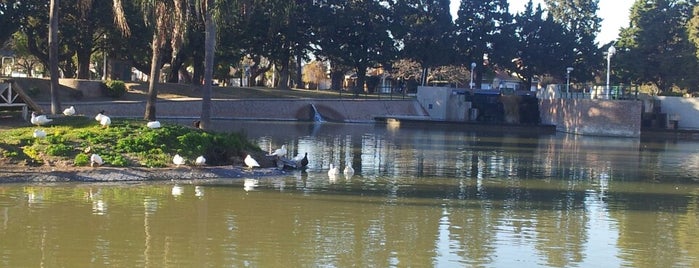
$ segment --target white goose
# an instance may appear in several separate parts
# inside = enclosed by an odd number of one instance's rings
[[[146,124],[147,127],[152,129],[156,129],[161,127],[161,123],[158,121],[151,121]]]
[[[244,160],[244,162],[248,168],[252,169],[255,167],[260,167],[259,163],[253,158],[248,154]]]
[[[176,154],[173,158],[173,163],[178,167],[185,164],[185,159],[178,154]]]
[[[100,111],[95,117],[95,120],[99,122],[102,127],[109,127],[109,126],[111,123],[111,119],[107,116],[106,116],[104,111]]]
[[[105,111],[104,110],[100,111],[95,117],[95,120],[99,122],[101,122],[102,119],[104,115]]]
[[[100,166],[103,164],[103,160],[100,156],[96,154],[92,154],[90,158],[90,166],[93,167],[96,163],[99,167]]]
[[[333,177],[339,175],[339,168],[335,166],[331,163],[329,167],[328,174],[328,176]]]
[[[33,137],[36,138],[37,138],[41,139],[46,137],[46,132],[40,129],[35,129],[33,133]]]
[[[111,122],[111,120],[109,116],[103,115],[100,121],[100,125],[105,128],[110,126]]]
[[[350,178],[354,175],[355,171],[351,165],[350,163],[347,163],[343,171],[344,175],[346,178]]]
[[[32,112],[30,122],[35,125],[40,126],[48,123],[52,121],[54,120],[46,117],[46,115],[36,115],[36,113],[34,112]]]
[[[71,116],[75,114],[76,112],[75,108],[73,107],[75,106],[70,106],[70,107],[65,109],[63,112],[64,115],[67,116]]]
[[[198,156],[200,157],[197,157],[195,161],[195,165],[200,166],[202,166],[206,164],[206,159],[202,156]]]
[[[271,154],[267,156],[273,156],[282,157],[286,155],[287,153],[286,145],[282,145],[282,147],[278,149],[277,149]]]

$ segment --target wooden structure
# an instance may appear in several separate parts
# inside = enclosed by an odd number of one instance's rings
[[[39,113],[43,113],[41,107],[34,102],[21,88],[16,86],[13,80],[9,79],[3,79],[0,84],[0,109],[4,109],[17,107],[21,107],[22,111],[22,118],[26,120],[29,118],[29,109],[30,109]]]

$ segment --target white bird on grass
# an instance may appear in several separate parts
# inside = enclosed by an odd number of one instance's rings
[[[35,129],[33,133],[33,137],[36,138],[45,138],[46,136],[46,132],[40,129]]]
[[[70,107],[65,109],[63,112],[64,115],[67,116],[71,116],[75,114],[76,112],[75,108],[73,107],[75,106],[70,106]]]
[[[48,123],[52,121],[54,120],[46,117],[46,115],[36,115],[36,113],[34,112],[32,112],[30,122],[35,125],[40,126]]]
[[[158,121],[151,121],[146,124],[147,127],[152,129],[156,129],[161,127],[161,123]]]
[[[354,174],[355,172],[351,164],[347,163],[343,171],[344,174],[346,178],[351,178]]]
[[[100,125],[105,128],[110,126],[111,122],[111,120],[109,116],[103,115],[101,120],[100,121]]]
[[[99,122],[102,127],[109,127],[109,126],[111,123],[111,119],[107,116],[106,116],[104,111],[100,111],[95,117],[95,120]]]
[[[287,153],[286,145],[282,145],[282,147],[278,149],[277,149],[271,154],[267,156],[273,156],[282,157],[286,155]]]
[[[100,166],[103,164],[103,160],[100,156],[96,154],[92,154],[90,158],[90,164],[93,168],[96,163],[99,167]]]
[[[100,111],[95,117],[95,120],[99,122],[101,122],[102,119],[104,115],[105,111],[104,110]]]
[[[200,157],[197,157],[195,161],[195,165],[200,166],[202,166],[206,164],[206,159],[202,156],[198,156]]]
[[[255,167],[260,167],[259,163],[253,158],[248,154],[244,160],[244,162],[248,168],[252,169]]]
[[[185,164],[185,159],[178,154],[176,154],[173,158],[173,163],[178,167]]]

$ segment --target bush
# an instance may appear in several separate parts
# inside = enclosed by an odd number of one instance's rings
[[[46,152],[48,155],[55,156],[68,156],[72,151],[72,147],[62,144],[51,144],[46,148]]]
[[[109,97],[115,98],[119,98],[125,95],[126,91],[127,91],[126,86],[124,82],[120,80],[109,80],[104,83],[105,89],[105,95]]]
[[[74,159],[74,165],[77,166],[85,166],[89,164],[90,162],[89,156],[83,153],[80,153],[76,155]]]

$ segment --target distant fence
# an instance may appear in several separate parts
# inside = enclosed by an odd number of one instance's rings
[[[569,88],[565,85],[559,84],[553,84],[546,87],[547,88],[540,89],[537,93],[537,97],[541,99],[594,99],[617,100],[637,100],[639,96],[638,88],[630,86],[610,86],[608,91],[605,86],[594,86],[580,89],[578,88]]]

